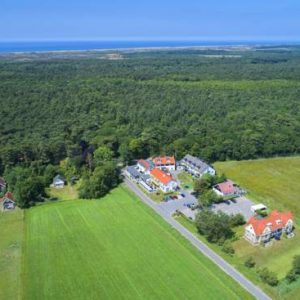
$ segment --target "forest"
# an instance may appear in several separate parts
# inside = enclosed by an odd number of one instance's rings
[[[117,52],[117,59],[104,58],[100,51],[83,56],[79,55],[65,56],[28,54],[24,57],[0,55],[0,175],[9,174],[17,167],[29,168],[37,176],[44,175],[47,165],[58,166],[66,158],[76,174],[88,174],[103,165],[103,159],[95,163],[94,152],[99,149],[100,156],[109,157],[107,163],[126,164],[134,159],[160,154],[175,155],[179,159],[187,153],[201,157],[209,162],[229,160],[252,159],[262,157],[293,155],[300,154],[300,47],[295,46],[225,49],[197,49]]]

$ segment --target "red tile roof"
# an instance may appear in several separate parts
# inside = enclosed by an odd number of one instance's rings
[[[170,156],[165,156],[163,157],[157,157],[153,158],[153,162],[156,166],[165,165],[175,165],[176,161],[174,156],[168,157]]]
[[[224,194],[233,194],[235,191],[234,183],[232,181],[228,180],[222,183],[217,184],[216,187],[221,192]]]
[[[150,169],[150,165],[149,162],[143,159],[140,159],[138,162],[138,164],[142,165],[146,170],[149,170]]]
[[[262,234],[267,226],[269,226],[272,231],[272,232],[280,228],[281,228],[285,227],[288,221],[293,219],[292,213],[290,212],[281,213],[275,210],[271,212],[269,216],[265,218],[259,219],[254,216],[249,219],[248,224],[251,224],[253,228],[256,235],[258,236],[262,235]]]
[[[172,176],[167,174],[161,170],[156,168],[152,169],[154,170],[151,170],[150,174],[156,179],[165,185],[167,185],[171,180],[172,182],[173,178]]]

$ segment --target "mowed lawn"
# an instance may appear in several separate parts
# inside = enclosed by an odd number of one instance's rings
[[[23,283],[25,299],[160,299],[247,299],[252,298],[241,287],[199,252],[158,216],[138,199],[123,186],[114,190],[111,194],[100,200],[91,201],[81,200],[58,202],[32,208],[26,212],[26,229]]]
[[[0,212],[0,283],[0,299],[6,300],[10,300],[21,299],[21,270],[22,252],[23,226],[23,212],[19,209],[9,212]]]
[[[225,175],[234,180],[249,191],[249,197],[257,201],[264,203],[274,209],[276,208],[280,210],[291,210],[296,217],[300,218],[300,157],[289,157],[285,158],[259,159],[260,160],[220,162],[214,164],[218,172],[227,174]]]

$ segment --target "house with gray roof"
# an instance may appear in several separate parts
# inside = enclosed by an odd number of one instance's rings
[[[185,168],[187,172],[191,173],[192,175],[197,177],[201,177],[205,174],[209,174],[213,176],[217,173],[216,172],[212,167],[202,160],[200,158],[192,156],[188,154],[181,160],[180,164]]]
[[[63,188],[65,184],[65,178],[59,174],[57,175],[53,178],[53,182],[51,186],[57,188]]]
[[[138,170],[137,170],[135,166],[128,166],[125,170],[125,175],[129,178],[138,182],[140,179],[141,175]]]

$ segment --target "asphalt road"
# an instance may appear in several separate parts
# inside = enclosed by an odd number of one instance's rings
[[[257,299],[265,300],[266,299],[272,299],[263,292],[260,288],[255,285],[229,264],[222,258],[202,242],[195,236],[183,226],[174,219],[170,213],[170,210],[165,207],[154,202],[146,195],[132,182],[126,178],[125,178],[124,182],[142,201],[153,209],[157,213],[168,223],[175,229],[200,251],[222,269],[226,273],[230,276],[236,281],[245,289]]]

